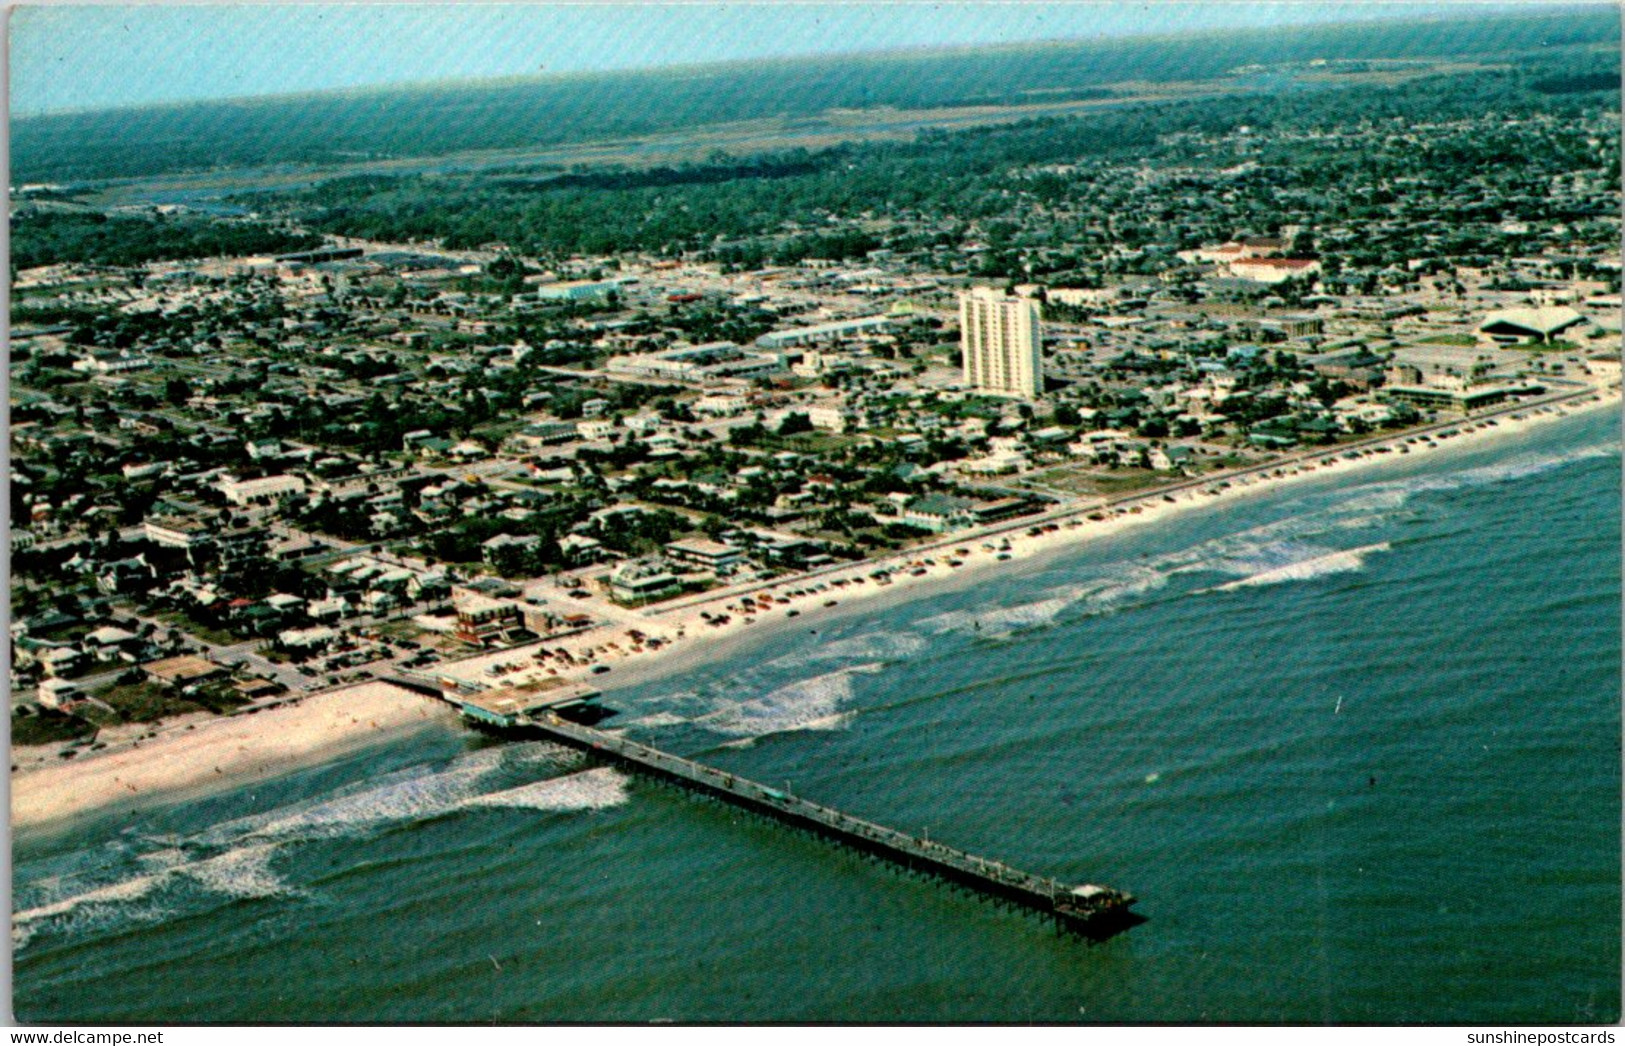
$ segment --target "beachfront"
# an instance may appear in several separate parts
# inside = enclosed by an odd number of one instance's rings
[[[12,825],[18,827],[56,821],[92,810],[122,804],[175,798],[189,791],[239,785],[324,759],[346,750],[387,741],[425,725],[452,723],[451,712],[431,699],[389,683],[374,681],[298,698],[258,713],[171,722],[150,737],[67,760],[35,761],[14,772],[11,783]]]
[[[1581,411],[1612,408],[1620,401],[1617,388],[1585,392],[1305,454],[1264,466],[1189,480],[1091,506],[1068,508],[977,531],[954,534],[897,555],[705,594],[645,609],[614,625],[435,666],[436,675],[476,689],[553,681],[592,681],[624,685],[677,671],[716,656],[770,624],[803,623],[862,600],[902,599],[926,586],[949,584],[1005,562],[1026,559],[1186,512],[1326,474],[1343,474],[1406,454],[1423,454],[1443,446],[1506,438],[1537,424]],[[147,800],[270,775],[350,747],[384,741],[427,724],[452,722],[450,708],[405,688],[379,681],[318,693],[251,715],[172,722],[153,737],[65,761],[32,758],[13,775],[13,822],[20,825],[47,822],[123,801]],[[514,666],[493,680],[492,666]]]
[[[1507,437],[1532,426],[1585,409],[1598,409],[1619,403],[1618,388],[1580,390],[1534,404],[1521,404],[1402,432],[1302,453],[1264,465],[1187,479],[1095,504],[1066,507],[978,529],[957,532],[895,554],[667,601],[626,615],[633,622],[603,626],[561,639],[550,639],[437,665],[434,677],[472,689],[595,681],[620,685],[705,659],[712,646],[760,624],[792,618],[812,619],[836,607],[940,584],[1001,563],[1030,558],[1079,542],[1146,525],[1178,513],[1269,490],[1286,483],[1332,474],[1345,474],[1401,455],[1424,454],[1442,446]]]

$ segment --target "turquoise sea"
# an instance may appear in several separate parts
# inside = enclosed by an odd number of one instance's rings
[[[1519,433],[1273,490],[971,578],[908,602],[872,603],[784,624],[699,670],[610,692],[611,727],[863,816],[1064,880],[1102,882],[1136,893],[1147,922],[1100,945],[1061,935],[1043,920],[900,872],[779,826],[535,743],[497,743],[446,725],[274,781],[158,809],[117,811],[14,838],[14,1011],[27,1022],[567,1022],[674,1021],[1595,1023],[1620,1019],[1620,430],[1614,411],[1596,411]]]

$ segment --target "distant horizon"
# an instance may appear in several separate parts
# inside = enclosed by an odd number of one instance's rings
[[[892,1],[883,3],[671,3],[645,6],[594,2],[529,6],[472,4],[253,5],[233,6],[25,6],[12,9],[10,98],[14,119],[123,109],[253,101],[303,95],[452,86],[494,81],[534,81],[559,76],[639,72],[743,62],[810,59],[1192,35],[1215,32],[1569,12],[1601,5],[1538,2],[1324,3],[920,3]]]

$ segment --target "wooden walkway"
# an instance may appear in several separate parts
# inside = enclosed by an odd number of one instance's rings
[[[524,717],[519,725],[559,743],[589,752],[603,759],[815,833],[913,870],[923,872],[1055,918],[1061,926],[1095,938],[1107,937],[1143,919],[1128,911],[1136,898],[1118,890],[1090,884],[1072,886],[852,816],[753,781],[627,739],[547,715]]]

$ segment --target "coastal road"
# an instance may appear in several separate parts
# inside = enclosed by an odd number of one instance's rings
[[[1602,386],[1586,385],[1555,395],[1506,405],[1474,415],[1464,415],[1414,428],[1307,451],[1258,465],[1217,472],[1086,504],[1070,503],[1057,509],[975,529],[963,530],[886,556],[859,562],[833,564],[766,582],[756,582],[713,590],[689,598],[670,601],[644,611],[651,619],[701,607],[724,604],[746,594],[806,585],[824,578],[895,568],[900,564],[968,544],[1018,534],[1037,526],[1067,522],[1096,513],[1123,514],[1132,506],[1183,493],[1216,492],[1220,483],[1250,483],[1278,471],[1314,467],[1346,455],[1402,444],[1493,419],[1536,413],[1609,392]]]
[[[257,652],[267,640],[257,638],[231,645],[212,644],[190,633],[162,621],[132,612],[127,614],[140,623],[154,625],[159,635],[174,633],[200,648],[207,659],[223,665],[241,665],[254,673],[271,679],[292,690],[300,690],[311,681],[300,674],[294,666],[273,662]]]

